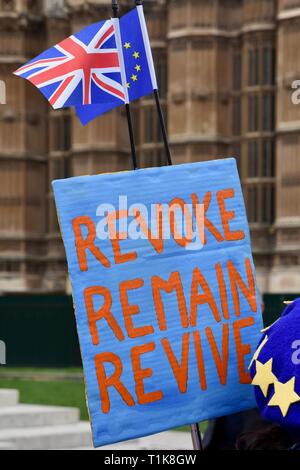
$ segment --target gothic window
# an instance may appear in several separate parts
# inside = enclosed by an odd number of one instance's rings
[[[249,222],[252,223],[258,222],[258,190],[257,186],[253,186],[248,188],[248,214]]]
[[[0,272],[3,273],[3,272],[8,273],[19,273],[21,269],[21,263],[18,261],[11,260],[5,259],[7,260],[1,260],[0,265]]]
[[[143,166],[147,168],[152,167],[159,167],[165,164],[165,160],[164,151],[161,149],[153,149],[151,150],[144,150],[142,158]]]
[[[253,50],[249,50],[248,55],[248,85],[251,86],[253,85],[253,69],[254,65],[253,56]]]
[[[247,173],[246,179],[247,193],[247,204],[249,219],[250,223],[255,223],[272,224],[275,218],[275,175],[276,171],[275,162],[275,146],[274,139],[251,140],[248,144]]]
[[[259,63],[260,57],[259,50],[260,49],[256,48],[254,49],[250,49],[249,52],[249,60],[248,65],[249,69],[248,74],[248,85],[251,86],[255,86],[259,84],[259,80],[260,70]]]
[[[234,98],[233,99],[232,118],[232,132],[234,136],[242,134],[241,133],[241,99],[238,97]]]
[[[133,103],[131,107],[131,113],[133,125],[133,129],[136,143],[138,146],[140,142],[140,107],[138,104],[134,103]]]
[[[262,222],[265,223],[271,223],[274,221],[275,215],[275,189],[273,185],[266,185],[262,186],[262,193],[261,198],[262,204]]]
[[[235,53],[233,56],[233,63],[232,72],[233,76],[232,79],[233,91],[237,91],[241,90],[242,84],[242,57],[240,53]]]
[[[250,132],[254,132],[259,130],[259,103],[258,96],[256,95],[250,95],[248,99],[248,131]]]
[[[258,176],[259,174],[259,160],[258,149],[258,145],[257,141],[252,141],[248,143],[248,177],[250,178],[254,178]]]
[[[260,70],[259,65],[260,62],[259,61],[260,58],[259,49],[255,49],[254,52],[254,85],[258,85],[259,83]]]
[[[68,170],[68,162],[66,158],[61,157],[59,158],[55,158],[51,159],[51,164],[50,162],[51,168],[51,180],[62,179],[66,178],[70,176],[70,172]]]
[[[275,82],[275,72],[276,56],[276,52],[273,48],[267,47],[263,49],[263,85],[273,85]]]
[[[69,115],[61,115],[52,118],[52,139],[51,150],[55,152],[65,152],[70,150],[71,146],[71,123]]]
[[[263,97],[263,130],[268,131],[273,130],[275,126],[275,99],[273,94],[264,94]]]
[[[237,167],[241,178],[242,176],[242,169],[241,162],[242,164],[241,153],[241,148],[240,144],[236,143],[238,144],[233,145],[232,148],[231,153],[232,151],[232,156],[236,159]]]
[[[155,135],[154,131],[155,127],[154,112],[154,110],[152,106],[146,106],[144,110],[144,143],[153,143],[155,140]]]
[[[262,145],[262,177],[275,177],[275,144],[273,140],[263,140]]]
[[[58,220],[57,213],[54,201],[55,200],[51,199],[49,201],[49,228],[51,233],[59,233],[60,230]]]
[[[156,52],[154,55],[155,64],[156,68],[156,72],[159,90],[161,98],[165,99],[167,96],[167,63],[166,56],[164,52],[165,51],[159,51],[159,53]]]
[[[144,139],[143,143],[147,144],[152,143],[158,143],[162,141],[162,137],[160,128],[159,123],[158,116],[155,106],[146,106],[144,109]],[[166,119],[166,114],[165,109],[163,111]]]

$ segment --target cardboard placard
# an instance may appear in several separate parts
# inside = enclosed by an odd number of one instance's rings
[[[235,159],[222,160],[94,176],[87,176],[55,181],[53,185],[71,280],[95,447],[150,434],[255,407],[248,366],[260,337],[262,323],[259,297],[257,293],[248,227]]]

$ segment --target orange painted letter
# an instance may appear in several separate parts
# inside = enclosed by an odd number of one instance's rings
[[[194,339],[194,343],[196,354],[198,372],[200,384],[202,390],[207,390],[207,383],[206,376],[205,363],[203,355],[202,345],[201,340],[201,336],[199,331],[194,331],[193,335]]]
[[[168,358],[170,364],[172,368],[174,376],[177,382],[180,393],[184,394],[187,390],[188,375],[189,353],[189,347],[190,335],[189,333],[185,333],[182,338],[182,342],[181,363],[179,363],[173,351],[167,338],[162,338],[162,345]]]
[[[193,272],[193,277],[191,290],[190,323],[192,327],[197,327],[197,315],[198,305],[208,304],[213,314],[216,321],[221,323],[221,317],[215,300],[208,284],[201,271],[196,267]],[[199,294],[198,289],[199,283],[203,291],[203,294]]]
[[[169,294],[175,290],[176,291],[178,306],[180,314],[182,327],[185,328],[189,327],[188,314],[184,292],[179,272],[173,272],[170,276],[168,282],[162,279],[158,276],[153,276],[151,280],[152,284],[152,290],[154,302],[160,330],[163,331],[167,329],[165,313],[164,306],[161,296],[161,290]]]
[[[112,301],[112,297],[110,292],[107,288],[99,286],[85,288],[84,293],[85,304],[87,313],[90,332],[92,339],[94,345],[99,345],[99,336],[97,328],[97,322],[104,318],[109,326],[112,330],[117,338],[117,339],[121,341],[125,339],[123,332],[118,323],[111,312]],[[102,306],[95,312],[93,297],[97,295],[102,296],[104,300]]]
[[[136,221],[139,225],[142,231],[152,245],[155,250],[158,254],[162,253],[164,247],[163,226],[163,210],[161,204],[156,204],[155,209],[156,207],[156,216],[157,232],[157,236],[154,236],[152,232],[145,221],[139,209],[135,208],[134,210],[134,214]]]
[[[147,404],[161,400],[163,398],[163,394],[161,390],[145,393],[144,379],[152,377],[153,373],[152,369],[148,368],[142,370],[141,364],[141,360],[140,356],[147,353],[151,352],[155,350],[155,343],[149,343],[141,346],[133,347],[131,351],[131,357],[134,376],[136,393],[139,404]]]
[[[132,316],[140,313],[139,305],[130,305],[128,299],[128,290],[135,290],[143,287],[144,283],[143,279],[133,279],[135,280],[125,281],[120,283],[120,299],[126,328],[129,338],[135,338],[145,336],[154,333],[154,328],[150,325],[148,326],[134,327],[132,319]]]
[[[256,290],[254,276],[250,260],[248,257],[245,261],[246,273],[247,273],[248,287],[243,280],[241,276],[235,267],[232,261],[229,261],[227,265],[229,276],[234,305],[235,314],[238,318],[241,314],[240,307],[240,299],[238,289],[239,288],[243,294],[247,301],[250,307],[252,312],[257,312]]]
[[[185,247],[191,243],[193,239],[193,223],[192,216],[184,200],[180,198],[174,198],[169,204],[170,226],[171,232],[176,243],[181,247]],[[183,215],[183,222],[181,228],[181,234],[177,229],[175,218],[176,210],[180,209]],[[184,237],[185,228],[187,232]]]
[[[97,260],[101,262],[104,267],[110,267],[110,263],[108,259],[94,243],[96,238],[96,230],[93,222],[91,218],[87,216],[79,217],[72,220],[73,231],[75,235],[75,242],[80,270],[83,271],[87,271],[88,269],[86,251],[88,250],[94,255]],[[81,230],[82,225],[88,227],[88,233],[86,238],[83,238]]]
[[[251,346],[248,344],[243,344],[241,337],[241,329],[249,327],[254,324],[254,317],[249,317],[240,320],[233,323],[233,327],[234,337],[237,355],[238,370],[241,384],[247,384],[251,383],[251,378],[249,373],[245,369],[245,356],[251,354]]]
[[[225,241],[222,235],[219,231],[208,218],[206,214],[207,214],[212,198],[212,194],[211,192],[207,192],[204,197],[203,201],[204,211],[204,224],[207,229],[214,237],[217,241],[221,242]],[[199,199],[198,197],[194,192],[191,197],[194,210],[195,214],[196,213],[196,209],[199,204]],[[206,234],[204,234],[204,237],[203,244],[206,244],[207,240]]]
[[[123,365],[119,356],[111,352],[107,352],[105,353],[101,353],[95,356],[95,364],[98,383],[100,394],[102,409],[102,413],[109,413],[110,409],[110,401],[108,389],[110,387],[114,387],[121,397],[125,403],[129,406],[134,406],[135,403],[133,398],[127,389],[121,381],[121,377],[123,370]],[[113,373],[110,377],[107,377],[105,368],[103,363],[109,363],[114,366],[115,369]]]
[[[206,333],[214,359],[217,369],[221,384],[226,386],[228,369],[229,351],[229,328],[228,324],[223,324],[222,329],[222,357],[220,354],[212,331],[210,327],[205,328]]]
[[[227,290],[223,272],[221,263],[217,263],[215,266],[217,277],[220,296],[222,309],[223,317],[229,321],[230,317],[228,305]]]
[[[116,221],[122,218],[128,218],[128,210],[122,210],[114,213],[109,213],[107,216],[107,222],[109,234],[110,239],[114,255],[115,263],[120,264],[128,262],[133,261],[137,258],[137,253],[135,252],[121,253],[120,240],[127,240],[127,233],[123,232],[116,232]]]
[[[222,223],[224,231],[225,240],[230,241],[235,241],[242,240],[246,237],[244,231],[239,230],[231,232],[229,222],[235,219],[235,212],[226,210],[225,199],[230,199],[234,198],[235,194],[234,189],[227,189],[223,190],[217,192],[217,199],[221,216]]]

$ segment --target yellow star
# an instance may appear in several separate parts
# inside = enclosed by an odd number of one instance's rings
[[[280,320],[277,320],[269,326],[265,328],[262,330],[260,331],[263,333],[267,332],[271,327],[273,327],[274,324],[275,326],[275,322],[276,323]]]
[[[286,417],[291,405],[295,403],[300,402],[300,397],[295,391],[295,376],[291,380],[284,384],[278,381],[274,383],[275,391],[274,395],[268,404],[268,406],[278,406],[280,409],[283,417]]]
[[[136,74],[135,76],[134,73],[131,77],[132,81],[135,82],[139,79],[138,78]]]
[[[136,65],[135,68],[136,71],[139,72],[141,71],[141,66],[140,65]]]
[[[140,57],[140,56],[139,52],[135,52],[134,51],[133,56],[135,59],[139,59]]]
[[[131,86],[130,83],[127,83],[126,85],[129,90]]]
[[[130,47],[131,49],[131,45],[130,42],[127,42],[124,44],[124,48],[128,50]]]
[[[274,375],[272,371],[273,359],[271,359],[265,364],[260,363],[262,362],[256,361],[256,374],[253,379],[252,384],[253,385],[259,386],[262,392],[265,397],[267,396],[269,387],[270,385],[275,383],[277,380],[276,376]]]
[[[248,369],[250,369],[252,365],[258,358],[261,351],[267,342],[268,340],[268,336],[265,336],[265,337],[256,351],[252,359]]]

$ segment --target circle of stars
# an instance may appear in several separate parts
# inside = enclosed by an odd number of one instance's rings
[[[130,79],[131,81],[127,83],[127,88],[130,89],[132,84],[136,84],[134,83],[138,82],[138,74],[142,72],[142,68],[140,64],[137,63],[134,68],[135,72],[131,75]],[[131,43],[129,42],[125,42],[124,47],[124,48],[127,52],[131,52],[130,49],[132,49]],[[140,58],[140,54],[138,51],[134,51],[132,54],[132,55],[137,62]]]
[[[269,401],[267,406],[272,407],[279,407],[284,419],[287,415],[291,406],[295,403],[300,403],[300,397],[295,390],[295,384],[296,378],[293,377],[285,383],[279,381],[273,371],[273,359],[271,359],[264,364],[259,361],[258,358],[261,351],[268,341],[268,336],[265,337],[255,354],[251,362],[250,366],[255,363],[256,365],[256,373],[252,381],[252,385],[259,387],[265,398],[268,396],[269,388],[272,384],[274,387],[274,393]]]

